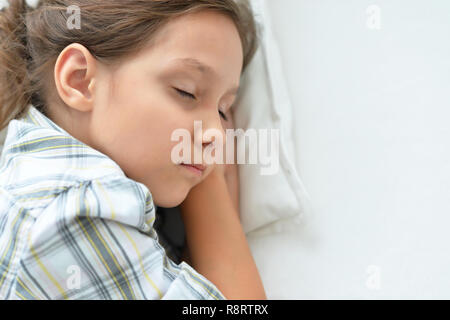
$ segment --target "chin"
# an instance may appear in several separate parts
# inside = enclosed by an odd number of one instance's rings
[[[172,190],[161,195],[154,193],[152,194],[153,198],[153,200],[156,206],[166,208],[171,208],[179,206],[186,198],[190,189],[186,188],[185,190],[180,190],[176,188],[173,188]]]

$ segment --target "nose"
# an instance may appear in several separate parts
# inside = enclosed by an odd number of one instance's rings
[[[208,112],[201,118],[202,124],[201,128],[203,132],[196,132],[194,135],[195,138],[198,139],[197,143],[202,146],[202,152],[204,152],[207,147],[215,142],[216,136],[220,136],[222,141],[222,145],[226,144],[225,143],[225,132],[219,114],[217,110],[214,112]],[[215,147],[219,149],[219,145]]]

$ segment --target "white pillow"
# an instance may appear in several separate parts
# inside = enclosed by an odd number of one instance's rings
[[[279,153],[279,171],[273,175],[262,175],[260,170],[268,165],[254,164],[239,164],[240,188],[240,209],[243,228],[246,233],[252,232],[282,220],[289,219],[289,222],[300,223],[310,211],[310,198],[295,168],[293,140],[292,107],[283,75],[279,51],[277,44],[273,35],[271,21],[268,14],[266,0],[252,0],[251,3],[256,21],[259,27],[260,45],[252,61],[242,76],[239,95],[234,106],[234,119],[236,128],[246,129],[269,129],[268,136],[270,138],[270,129],[279,129],[280,134]],[[270,228],[271,232],[284,231],[288,224],[277,224],[278,228]],[[246,146],[246,154],[250,150],[247,141]]]

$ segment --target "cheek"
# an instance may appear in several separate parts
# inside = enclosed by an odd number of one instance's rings
[[[161,108],[157,107],[148,106],[145,112],[141,109],[134,112],[128,117],[122,117],[120,121],[125,124],[116,132],[118,136],[114,148],[116,152],[121,153],[117,157],[129,171],[133,171],[135,175],[141,174],[146,175],[152,174],[156,171],[161,171],[161,174],[167,170],[172,170],[175,165],[172,161],[171,157],[173,148],[180,142],[171,140],[172,134],[178,129],[188,126],[180,115],[173,111],[166,111]]]
[[[114,96],[110,101],[114,104],[108,106],[107,123],[104,129],[109,130],[107,135],[110,152],[121,167],[135,173],[132,175],[152,174],[151,170],[162,170],[173,165],[171,158],[171,151],[178,141],[170,141],[175,130],[184,128],[189,130],[193,125],[189,119],[189,113],[183,106],[178,103],[162,88],[153,83],[143,86],[141,81],[124,81],[122,86],[117,87]]]

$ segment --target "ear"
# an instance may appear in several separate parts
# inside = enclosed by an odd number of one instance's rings
[[[72,43],[65,48],[60,54],[56,62],[54,72],[54,77],[57,90],[60,97],[64,102],[68,106],[83,112],[91,111],[93,108],[93,104],[95,77],[97,69],[97,62],[86,47],[77,43]]]

